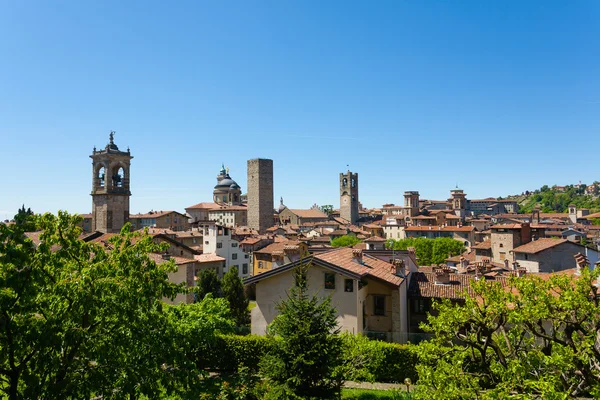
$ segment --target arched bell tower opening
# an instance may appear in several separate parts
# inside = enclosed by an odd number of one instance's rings
[[[358,220],[359,214],[358,184],[358,174],[347,171],[345,174],[340,172],[340,216],[353,224]]]
[[[106,233],[118,233],[125,223],[129,221],[130,203],[130,164],[132,157],[129,150],[121,152],[114,142],[114,131],[110,131],[109,142],[104,149],[98,150],[94,147],[93,154],[89,156],[92,160],[93,174],[91,195],[93,200],[92,209],[92,231],[98,231]]]

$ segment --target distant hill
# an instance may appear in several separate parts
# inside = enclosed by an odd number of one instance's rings
[[[561,212],[559,213],[568,212],[568,205],[573,204],[579,209],[585,208],[590,209],[590,212],[600,212],[600,184],[596,182],[589,187],[583,184],[549,188],[546,184],[540,189],[530,192],[528,191],[521,195],[514,195],[506,198],[518,201],[520,208],[519,213],[529,213],[538,205],[542,212]]]

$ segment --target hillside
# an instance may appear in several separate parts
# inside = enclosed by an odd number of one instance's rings
[[[579,209],[585,208],[589,209],[591,213],[600,212],[600,186],[596,183],[590,188],[585,185],[570,185],[562,187],[556,187],[550,188],[546,185],[539,189],[532,192],[526,192],[521,195],[510,196],[506,198],[518,200],[520,207],[519,213],[529,213],[538,205],[542,212],[568,212],[568,205],[573,204]]]

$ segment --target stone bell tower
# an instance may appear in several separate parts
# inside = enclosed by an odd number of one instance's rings
[[[358,220],[359,216],[358,183],[358,174],[347,171],[347,174],[340,173],[340,216],[353,224]]]
[[[125,223],[129,221],[130,205],[130,162],[132,158],[128,147],[126,152],[120,150],[114,142],[114,131],[110,131],[109,142],[103,150],[97,150],[94,146],[92,157],[93,174],[91,195],[93,200],[92,209],[92,231],[98,231],[106,233],[118,233]]]

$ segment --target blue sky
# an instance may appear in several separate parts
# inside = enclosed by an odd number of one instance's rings
[[[600,1],[236,1],[59,1],[0,1],[0,218],[12,217],[23,202],[35,211],[91,211],[91,153],[93,146],[104,147],[110,130],[116,130],[115,143],[133,152],[131,212],[183,208],[210,199],[222,161],[229,167],[232,177],[246,190],[246,159],[261,157],[274,159],[276,205],[281,195],[291,208],[308,208],[314,203],[339,205],[338,176],[347,166],[359,173],[359,199],[369,208],[390,202],[401,203],[404,190],[419,190],[423,198],[444,199],[457,183],[471,198],[506,195],[544,185],[599,181],[597,147],[600,116]]]

